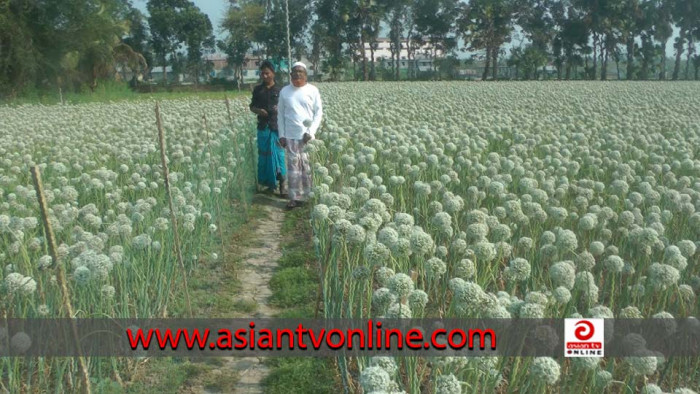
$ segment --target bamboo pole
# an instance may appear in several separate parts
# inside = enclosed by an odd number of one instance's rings
[[[159,104],[156,103],[155,111],[156,115],[156,121],[158,132],[159,143],[164,176],[164,182],[170,210],[170,216],[173,229],[176,253],[178,262],[182,272],[185,291],[186,304],[189,317],[193,317],[187,280],[187,274],[182,256],[177,222],[171,193],[169,177],[169,171],[166,160],[166,153],[165,138],[160,113]],[[166,303],[163,309],[163,317],[166,317],[169,298],[167,298]],[[171,287],[174,279],[174,275],[171,281]]]
[[[48,215],[48,209],[43,190],[43,184],[39,167],[35,164],[30,170],[38,201],[43,224],[45,231],[50,255],[54,264],[57,268],[57,282],[61,290],[62,296],[62,302],[72,326],[73,335],[78,353],[78,361],[84,392],[88,394],[92,393],[90,378],[87,364],[83,356],[82,348],[80,342],[76,323],[73,317],[74,314],[72,305],[70,301],[70,295],[66,280],[65,270],[63,265],[59,264],[55,238]]]

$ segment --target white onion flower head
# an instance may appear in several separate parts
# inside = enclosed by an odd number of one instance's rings
[[[569,289],[565,287],[561,286],[559,287],[558,287],[553,291],[552,295],[554,299],[558,304],[563,305],[567,304],[570,301],[571,297],[571,293]]]
[[[370,367],[378,367],[382,369],[387,372],[390,377],[396,376],[395,375],[398,370],[398,366],[395,361],[393,357],[376,356],[370,358]]]
[[[390,385],[391,381],[390,375],[382,368],[378,366],[371,366],[363,370],[360,375],[360,383],[364,391],[367,393],[383,391]]]
[[[453,236],[452,220],[451,216],[445,212],[437,212],[431,220],[431,224],[435,227],[439,234],[443,235],[449,238]]]
[[[105,299],[110,299],[114,298],[116,291],[114,287],[110,285],[103,285],[101,289],[101,293],[103,297],[107,298]]]
[[[364,242],[366,238],[366,234],[365,229],[361,226],[357,224],[352,224],[347,231],[346,238],[348,245],[358,245]]]
[[[544,293],[537,291],[532,291],[528,293],[527,293],[524,299],[527,303],[539,304],[543,306],[547,306],[549,302],[548,298]]]
[[[664,394],[663,390],[658,386],[656,384],[648,383],[641,389],[641,394]]]
[[[505,268],[504,273],[505,277],[510,280],[518,282],[527,280],[530,276],[531,270],[531,265],[526,259],[522,258],[516,258],[509,261],[509,266]]]
[[[445,263],[438,257],[430,258],[426,263],[427,271],[435,278],[439,278],[446,273],[447,267]]]
[[[596,371],[595,378],[595,384],[597,388],[602,389],[606,388],[612,381],[613,380],[613,376],[612,375],[609,371],[601,369],[601,370]]]
[[[605,269],[613,273],[618,273],[622,272],[625,265],[625,262],[619,256],[615,255],[610,255],[605,259],[604,263]]]
[[[486,240],[486,238],[489,232],[489,228],[486,224],[482,223],[474,223],[467,226],[466,232],[467,236],[467,240],[471,242],[477,242]]]
[[[549,357],[535,357],[532,363],[529,370],[531,377],[537,381],[541,381],[548,385],[554,385],[559,380],[560,374],[560,366],[557,361]]]
[[[35,280],[30,277],[21,274],[16,272],[12,272],[5,277],[4,282],[7,290],[10,294],[14,294],[29,295],[33,294],[36,290],[37,285]]]
[[[471,248],[473,251],[477,262],[481,264],[486,263],[492,262],[497,255],[495,247],[492,243],[483,241],[472,246]]]
[[[391,256],[391,252],[387,246],[379,242],[375,243],[368,243],[365,247],[363,254],[366,260],[370,265],[375,266],[384,266]],[[390,276],[394,274],[392,273]]]
[[[400,298],[404,298],[408,296],[414,289],[414,285],[413,281],[410,276],[403,273],[398,273],[389,279],[388,284],[388,288],[395,294]]]
[[[605,247],[603,243],[599,241],[595,241],[590,243],[589,249],[590,253],[594,256],[600,256],[604,253],[605,249]]]
[[[657,358],[651,355],[651,352],[642,350],[638,352],[639,356],[625,358],[625,361],[631,366],[632,372],[636,375],[650,375],[655,373],[657,369]]]
[[[664,249],[663,262],[675,268],[680,271],[683,271],[687,266],[687,260],[681,252],[680,248],[674,245],[670,245]]]
[[[37,307],[37,313],[41,316],[48,316],[50,313],[50,309],[47,304],[42,304]],[[0,337],[0,341],[2,340]]]
[[[568,252],[573,251],[577,248],[578,244],[577,238],[574,232],[570,230],[562,229],[557,233],[555,244],[561,252]]]
[[[446,375],[441,375],[437,378],[436,385],[436,394],[460,394],[462,393],[460,381],[452,374]]]
[[[473,278],[476,273],[476,269],[475,265],[473,261],[469,259],[462,259],[456,263],[454,269],[454,275],[459,278],[466,280]]]
[[[373,308],[377,311],[379,315],[384,315],[389,307],[391,305],[396,302],[396,296],[387,288],[381,287],[374,291],[372,298],[372,304]]]
[[[421,290],[417,289],[409,293],[408,299],[408,303],[411,309],[412,310],[420,314],[422,314],[428,302],[428,294]]]
[[[77,283],[83,285],[87,283],[91,280],[92,275],[90,269],[86,266],[79,266],[77,267],[76,267],[73,273],[73,277]]]
[[[687,388],[678,388],[673,391],[673,394],[697,394],[697,392],[691,389]]]
[[[574,261],[577,271],[589,271],[594,268],[596,263],[594,255],[588,251],[584,251],[575,256]]]
[[[678,242],[677,246],[683,257],[687,258],[686,259],[691,257],[695,255],[696,251],[696,245],[693,241],[687,240],[683,240]]]
[[[48,255],[43,255],[43,256],[39,258],[38,267],[40,269],[44,269],[48,268],[52,265],[53,261],[52,257]]]
[[[408,305],[397,302],[397,303],[392,304],[389,308],[386,313],[386,318],[397,319],[408,319],[412,318],[412,311]]]
[[[571,359],[572,363],[572,367],[578,370],[587,371],[592,371],[597,369],[601,359],[594,357],[575,357]]]
[[[541,236],[540,239],[540,243],[544,245],[554,244],[556,240],[556,236],[553,232],[549,231],[544,231]]]
[[[388,286],[390,282],[390,279],[394,277],[395,273],[391,268],[387,267],[381,267],[376,271],[375,275],[375,278],[377,282],[380,286]]]
[[[676,284],[680,278],[680,273],[676,268],[666,264],[653,263],[649,269],[649,281],[654,288],[662,291]]]
[[[575,291],[580,291],[582,296],[586,299],[587,303],[592,304],[597,303],[599,293],[599,289],[596,285],[593,275],[590,272],[584,271],[577,273],[575,277],[574,288]]]

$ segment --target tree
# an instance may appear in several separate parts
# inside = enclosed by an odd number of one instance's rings
[[[187,67],[194,75],[195,84],[198,84],[200,73],[204,66],[203,61],[203,53],[214,48],[215,41],[213,35],[213,28],[208,16],[197,7],[193,5],[184,9],[180,17],[182,22],[179,39],[186,45],[187,51]]]
[[[551,1],[552,0],[520,0],[515,3],[516,11],[515,16],[515,22],[521,27],[526,38],[531,41],[531,45],[526,50],[529,66],[544,67],[546,65],[550,49],[552,45],[556,33]],[[536,67],[534,74],[536,80],[538,72]]]
[[[233,67],[235,77],[239,84],[242,80],[242,70],[246,55],[253,45],[253,41],[258,35],[264,24],[265,11],[264,7],[259,4],[249,2],[230,6],[221,25],[224,30],[228,33],[226,39],[218,41],[217,45],[227,56],[228,64]]]
[[[659,77],[662,80],[666,80],[666,49],[668,41],[673,33],[672,21],[673,19],[672,13],[673,5],[673,0],[651,0],[650,12],[654,14],[654,38],[658,40],[661,44],[660,50],[662,58]]]
[[[553,40],[553,51],[565,64],[565,79],[570,79],[572,67],[574,70],[583,63],[583,55],[590,51],[588,44],[590,32],[579,11],[571,5],[567,7],[562,3],[556,3],[551,6],[556,33]]]
[[[258,29],[253,39],[264,47],[264,54],[278,64],[282,59],[286,59],[288,54],[287,47],[287,37],[286,33],[287,29],[287,17],[284,0],[269,0],[265,4],[257,3],[265,7],[264,28]],[[311,19],[309,16],[312,13],[310,0],[288,0],[290,39],[290,46],[293,59],[300,59],[305,51],[305,42],[304,44],[305,33]]]
[[[317,17],[312,28],[316,32],[319,34],[321,46],[326,54],[326,59],[322,66],[322,71],[330,73],[330,80],[338,80],[346,59],[343,52],[343,46],[346,42],[345,37],[348,30],[346,23],[351,19],[347,13],[351,9],[351,5],[345,0],[318,0],[315,4],[314,10]]]
[[[384,6],[385,10],[384,15],[384,20],[389,26],[389,31],[392,72],[394,80],[398,81],[400,78],[400,71],[399,64],[401,51],[403,47],[402,41],[405,36],[403,26],[408,26],[409,13],[411,9],[409,0],[384,0]]]
[[[10,97],[14,97],[20,92],[31,87],[34,83],[39,72],[42,54],[33,36],[33,32],[30,27],[31,15],[38,10],[28,5],[21,6],[15,2],[1,2],[0,8],[0,94]]]
[[[684,51],[685,40],[692,42],[693,36],[693,31],[697,26],[700,15],[700,0],[668,0],[673,2],[673,8],[671,12],[672,17],[679,30],[679,36],[674,45],[676,51],[676,55],[672,79],[677,81],[680,71],[681,58]]]
[[[427,38],[431,46],[432,52],[430,56],[433,66],[433,71],[436,70],[437,51],[441,51],[444,55],[452,51],[456,45],[456,40],[454,36],[458,5],[457,0],[417,0],[414,4],[415,9],[414,13],[417,33]]]
[[[485,50],[486,54],[486,62],[482,79],[487,78],[490,65],[493,64],[494,70],[494,80],[497,75],[497,58],[501,45],[509,41],[514,21],[515,3],[511,0],[472,0],[468,7],[463,7],[461,15],[458,22],[459,30],[469,49],[474,51]]]
[[[149,32],[146,18],[140,10],[130,7],[127,13],[126,17],[128,24],[128,32],[126,36],[122,37],[122,42],[130,48],[134,52],[142,55],[148,66],[153,65],[153,54],[150,45],[151,38]]]
[[[195,73],[199,73],[203,48],[212,48],[214,44],[211,23],[206,15],[189,0],[148,0],[147,7],[149,14],[148,22],[151,33],[151,45],[154,52],[164,69],[164,80],[167,85],[167,74],[166,67],[171,62],[173,70],[185,67],[194,69]],[[180,59],[179,51],[184,44],[188,51],[187,60]],[[170,62],[167,61],[170,55]]]
[[[626,79],[629,80],[633,79],[635,72],[635,37],[641,34],[645,27],[645,20],[642,6],[638,0],[623,0],[622,11],[620,18],[621,41],[625,43],[627,52],[626,55],[627,62],[626,69]]]

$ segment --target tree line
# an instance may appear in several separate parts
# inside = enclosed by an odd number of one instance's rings
[[[156,66],[170,67],[175,72],[187,72],[197,79],[211,67],[203,58],[204,54],[219,51],[225,53],[236,77],[242,77],[244,59],[251,53],[278,61],[287,57],[286,22],[289,17],[290,49],[294,58],[308,57],[314,70],[326,73],[334,80],[339,79],[348,63],[359,66],[358,79],[377,80],[377,60],[374,55],[380,33],[389,33],[392,69],[383,71],[383,79],[415,78],[418,71],[413,64],[424,43],[447,55],[443,64],[454,64],[460,51],[479,53],[483,64],[482,78],[498,79],[498,69],[504,65],[515,67],[517,79],[536,79],[548,64],[555,66],[558,79],[605,79],[612,62],[624,65],[625,79],[698,79],[700,60],[696,45],[700,39],[700,0],[430,0],[287,0],[230,0],[220,23],[221,39],[216,40],[211,20],[191,0],[148,0],[146,16],[127,0],[0,0],[0,92],[7,97],[29,90],[60,87],[64,89],[94,89],[100,80],[127,75],[126,71],[144,73]],[[407,55],[409,71],[403,76],[398,66],[402,48]],[[667,49],[670,45],[674,52],[672,72],[667,76]],[[510,55],[505,57],[506,46],[511,46]],[[525,39],[514,45],[518,35]],[[679,33],[673,41],[674,27]]]

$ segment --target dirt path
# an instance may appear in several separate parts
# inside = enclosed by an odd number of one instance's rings
[[[272,294],[269,284],[282,254],[280,245],[281,239],[281,229],[284,218],[284,213],[283,209],[285,201],[269,196],[256,195],[254,202],[263,206],[266,215],[259,219],[250,243],[242,252],[243,260],[239,268],[237,276],[242,288],[236,296],[243,302],[257,305],[255,309],[250,315],[234,317],[246,317],[265,318],[274,317],[278,311],[269,302],[269,298]],[[244,358],[227,358],[225,363],[220,369],[222,374],[239,376],[240,380],[236,383],[234,394],[244,394],[263,393],[261,382],[269,374],[269,370],[262,362],[261,358],[251,357]],[[213,394],[214,391],[204,391]]]

